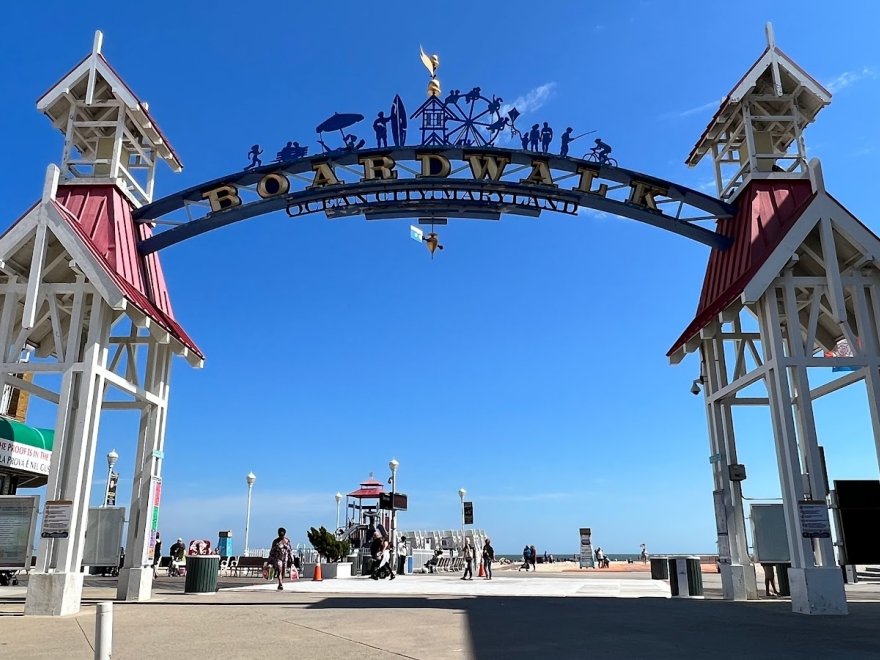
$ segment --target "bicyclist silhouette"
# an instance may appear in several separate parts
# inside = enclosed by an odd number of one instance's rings
[[[608,155],[612,150],[611,146],[603,142],[601,139],[597,138],[595,141],[596,146],[591,149],[589,153],[584,156],[586,160],[600,163],[606,165],[617,166],[617,161],[614,159],[609,157]]]

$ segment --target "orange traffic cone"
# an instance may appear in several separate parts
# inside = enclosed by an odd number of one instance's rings
[[[484,563],[480,562],[478,574],[478,577],[485,577],[486,575],[484,568]]]
[[[316,562],[313,577],[313,581],[323,581],[322,574],[321,564]]]

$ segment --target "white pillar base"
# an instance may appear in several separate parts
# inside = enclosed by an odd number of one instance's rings
[[[120,570],[117,589],[117,600],[128,601],[147,601],[151,599],[151,595],[153,575],[153,567],[136,567],[134,568],[124,568]]]
[[[792,612],[815,615],[846,615],[848,611],[842,573],[836,566],[826,568],[818,568],[788,569],[789,582],[792,602]]]
[[[755,570],[753,565],[721,564],[721,571],[723,599],[727,600],[740,601],[753,600],[757,599],[757,590]]]
[[[79,613],[81,604],[84,574],[78,573],[30,573],[28,581],[28,586],[24,611],[25,615],[50,616],[64,616]]]

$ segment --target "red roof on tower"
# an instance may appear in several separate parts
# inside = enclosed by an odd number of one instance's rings
[[[713,249],[710,255],[697,311],[694,319],[667,353],[669,357],[682,347],[738,297],[798,219],[815,196],[810,180],[753,180],[747,184],[737,198],[738,210],[734,217],[717,221],[716,232],[734,239],[728,250]]]
[[[60,185],[54,203],[63,216],[93,253],[109,275],[125,295],[126,299],[200,358],[204,360],[204,354],[174,317],[164,275],[157,254],[141,255],[137,248],[138,241],[148,238],[153,232],[148,225],[133,223],[130,201],[113,185]]]

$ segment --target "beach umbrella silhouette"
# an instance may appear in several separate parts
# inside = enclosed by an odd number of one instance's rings
[[[365,116],[355,113],[334,113],[334,115],[327,119],[316,127],[316,132],[320,133],[339,130],[343,140],[345,140],[345,134],[342,130],[363,120]]]

